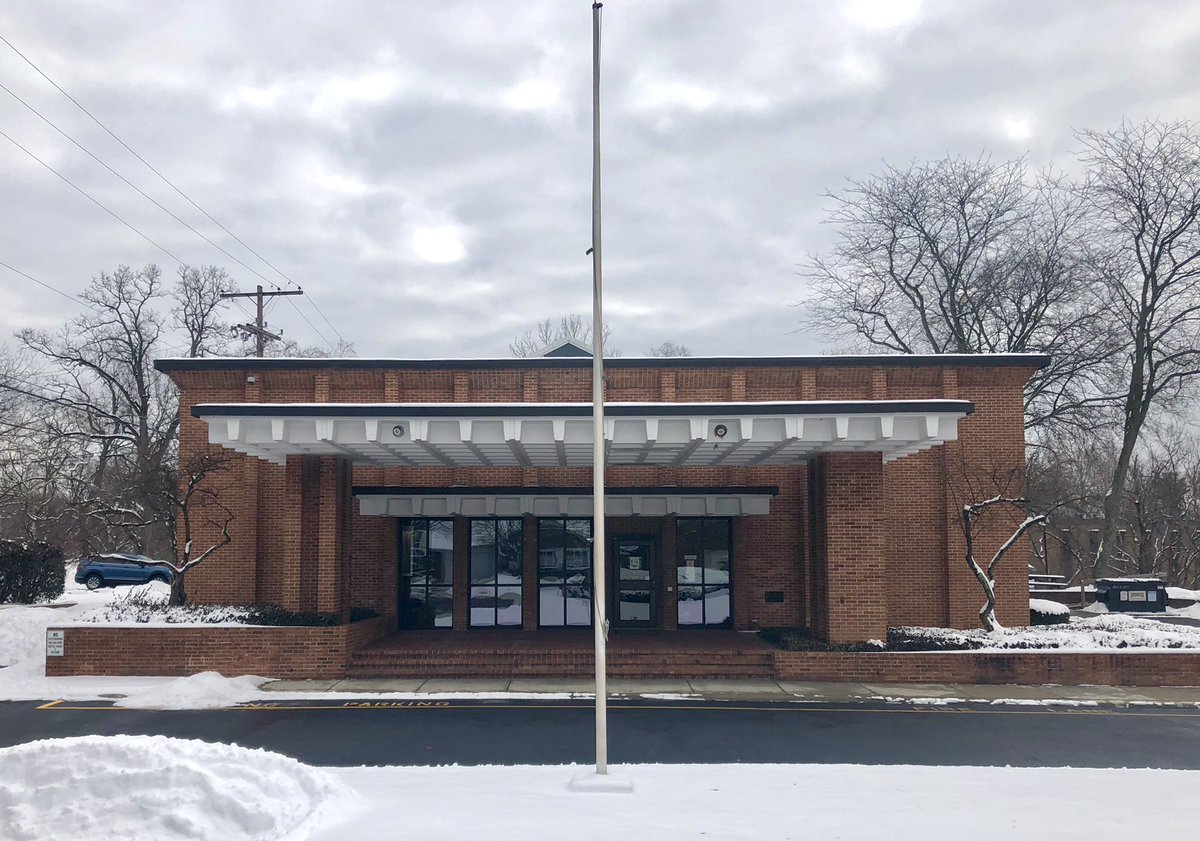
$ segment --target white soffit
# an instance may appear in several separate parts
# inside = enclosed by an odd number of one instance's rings
[[[524,467],[584,467],[592,464],[592,423],[589,404],[224,404],[194,406],[193,415],[207,422],[210,442],[281,465],[289,455],[334,455],[377,466]],[[885,463],[957,439],[957,422],[973,409],[969,401],[916,400],[739,404],[607,404],[605,423],[608,464],[685,467],[746,466],[790,464],[821,453],[881,452]]]
[[[544,517],[590,517],[594,509],[592,495],[583,491],[575,493],[549,492],[531,488],[528,493],[489,493],[482,491],[455,493],[453,489],[415,493],[358,495],[360,514],[367,515],[401,517],[442,517],[456,515],[475,517],[512,517],[528,514]],[[605,503],[607,516],[664,516],[670,514],[686,516],[736,516],[769,514],[771,493],[741,493],[730,491],[707,493],[672,493],[664,491],[640,493],[605,493]]]

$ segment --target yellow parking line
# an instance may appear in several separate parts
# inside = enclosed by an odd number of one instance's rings
[[[691,705],[629,705],[613,704],[609,709],[625,711],[674,711],[842,713],[920,714],[947,713],[966,715],[1087,715],[1112,717],[1123,716],[1162,718],[1200,718],[1197,712],[1136,711],[1119,711],[1114,709],[1080,708],[1061,709],[1045,708],[1035,709],[967,708],[943,706],[919,707],[829,707],[805,704],[795,704],[775,706]],[[417,710],[515,710],[591,710],[590,705],[554,704],[524,704],[433,701],[348,701],[340,704],[319,704],[255,703],[204,710],[213,712],[314,711]],[[75,711],[162,712],[176,712],[180,710],[149,710],[100,705],[67,704],[61,699],[37,706],[36,710]]]

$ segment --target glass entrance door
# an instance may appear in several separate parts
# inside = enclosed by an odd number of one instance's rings
[[[612,624],[617,627],[634,628],[650,628],[655,627],[654,592],[657,563],[656,541],[646,539],[618,538],[613,541],[614,574],[613,601],[614,607]]]

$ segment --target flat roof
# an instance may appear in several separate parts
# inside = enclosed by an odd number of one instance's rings
[[[770,356],[618,357],[604,358],[605,367],[611,369],[653,368],[801,367],[941,367],[945,366],[1016,367],[1044,367],[1050,363],[1049,355],[1034,353],[1005,353],[999,354],[877,354]],[[592,357],[572,357],[448,358],[444,359],[284,357],[272,358],[238,357],[162,358],[155,361],[155,367],[162,372],[232,370],[242,371],[269,370],[389,369],[396,370],[418,370],[591,369]]]
[[[464,418],[487,417],[591,417],[593,410],[592,403],[549,403],[464,402],[460,403],[239,403],[195,404],[190,411],[194,417],[338,417],[343,418],[402,417]],[[972,413],[975,406],[968,400],[930,399],[926,400],[900,400],[729,402],[664,403],[658,402],[611,402],[605,404],[604,411],[610,417],[679,416],[828,415],[844,414]]]

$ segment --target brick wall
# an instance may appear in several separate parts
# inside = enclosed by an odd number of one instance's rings
[[[1153,653],[1079,653],[1014,652],[1008,653],[953,652],[919,653],[883,652],[796,652],[775,651],[774,656],[776,678],[781,680],[814,681],[861,681],[871,683],[932,683],[1106,685],[1135,686],[1200,686],[1200,653],[1173,652]]]
[[[377,617],[346,625],[327,627],[190,626],[186,627],[94,627],[64,626],[64,656],[46,658],[46,676],[111,675],[160,676],[184,676],[204,671],[216,671],[228,676],[247,674],[281,678],[343,678],[352,651],[388,634],[395,624],[391,617]]]
[[[1023,469],[1022,385],[1032,371],[1018,367],[872,365],[856,367],[808,364],[710,368],[611,368],[606,395],[613,401],[654,401],[965,398],[976,403],[976,413],[960,423],[959,441],[884,466],[870,481],[835,476],[835,493],[873,493],[873,506],[845,500],[828,510],[839,519],[844,534],[834,534],[834,591],[828,591],[830,569],[805,556],[828,549],[812,531],[826,528],[822,518],[810,517],[808,465],[761,468],[609,468],[608,479],[612,485],[778,485],[770,515],[734,520],[734,618],[738,629],[804,624],[830,630],[830,617],[820,614],[832,604],[845,608],[831,628],[839,637],[878,636],[887,624],[975,626],[981,595],[964,562],[957,513],[965,497],[987,485],[981,477],[1017,474]],[[329,495],[346,484],[340,470],[356,485],[591,485],[589,469],[379,468],[359,465],[348,471],[335,459],[280,467],[237,456],[232,542],[189,575],[189,593],[199,603],[273,601],[294,608],[314,602],[344,611],[356,605],[396,613],[396,529],[391,519],[358,516],[356,504]],[[189,414],[196,402],[267,402],[582,401],[590,398],[590,372],[584,369],[419,370],[398,366],[394,369],[193,371],[172,374],[182,391],[180,434],[182,457],[208,446],[206,425]],[[1017,624],[1027,613],[1023,556],[1014,551],[1001,568],[998,597],[1001,622]],[[978,538],[980,556],[989,556],[1013,521],[999,512],[985,523]],[[864,552],[861,540],[882,540],[882,568],[853,560]],[[663,541],[660,582],[672,579],[674,558]],[[536,587],[525,593],[527,627],[536,608]],[[660,592],[663,617],[669,612],[664,590]],[[768,594],[783,593],[783,601],[767,601]],[[299,559],[321,558],[310,568]]]

